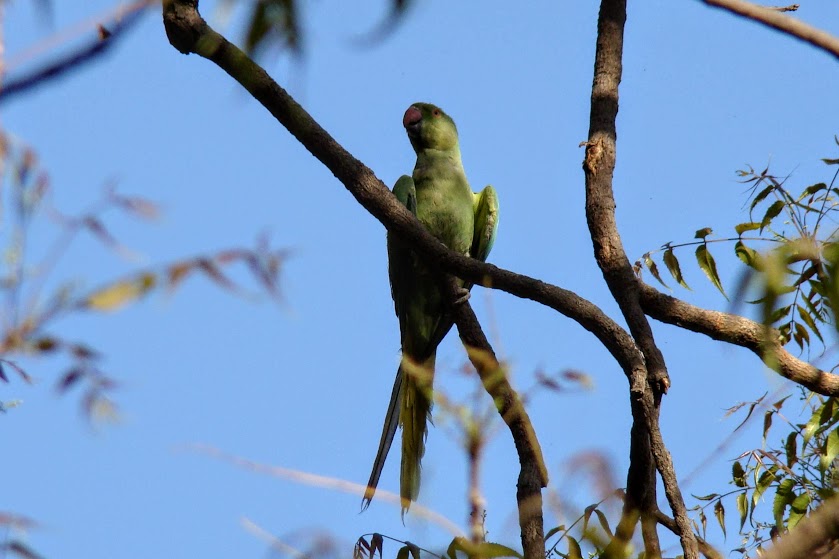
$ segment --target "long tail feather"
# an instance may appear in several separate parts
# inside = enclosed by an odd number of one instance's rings
[[[402,454],[400,484],[400,495],[403,515],[409,508],[411,502],[417,499],[419,490],[421,473],[421,460],[425,451],[425,441],[427,434],[427,425],[431,409],[431,391],[434,368],[434,355],[420,365],[403,358],[403,365],[400,369],[407,369],[404,382],[405,387],[401,405],[400,423],[403,429],[402,438]]]
[[[390,448],[399,423],[404,379],[404,373],[400,365],[396,376],[389,405],[387,410],[377,453],[366,489],[362,501],[362,512],[369,506],[374,495]]]

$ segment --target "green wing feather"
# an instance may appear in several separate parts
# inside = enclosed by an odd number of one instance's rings
[[[470,253],[472,257],[485,262],[495,242],[499,216],[499,205],[496,190],[489,184],[479,193],[474,195],[475,232]]]

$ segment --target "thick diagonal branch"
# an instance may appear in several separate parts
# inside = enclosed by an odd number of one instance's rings
[[[260,67],[239,49],[209,27],[197,11],[195,0],[165,0],[163,16],[167,34],[173,46],[183,53],[195,53],[214,62],[244,87],[309,151],[331,171],[364,208],[383,224],[387,229],[403,238],[425,259],[442,269],[472,283],[503,290],[514,295],[541,303],[576,321],[595,335],[626,371],[643,366],[643,359],[626,331],[594,304],[572,292],[522,274],[514,273],[451,251],[430,234],[370,170],[342,147]]]
[[[586,188],[586,215],[596,261],[612,294],[619,306],[635,341],[645,358],[646,374],[630,377],[630,388],[634,411],[641,411],[634,417],[636,434],[632,439],[634,444],[647,445],[643,435],[636,430],[646,430],[650,449],[633,449],[635,455],[651,451],[664,485],[666,495],[679,527],[682,546],[687,559],[695,559],[698,555],[696,540],[693,535],[670,455],[663,441],[658,424],[660,397],[670,384],[664,358],[655,342],[652,331],[639,301],[639,282],[625,253],[617,226],[612,182],[616,158],[616,119],[618,111],[618,90],[622,75],[623,34],[626,20],[626,0],[602,0],[599,15],[591,102],[590,125],[584,164]],[[643,470],[628,477],[627,506],[639,506],[642,518],[649,518],[653,512],[650,507],[656,502],[648,496],[655,493],[655,484]],[[647,545],[649,553],[656,553],[658,545],[656,537]],[[623,524],[633,511],[625,508]]]

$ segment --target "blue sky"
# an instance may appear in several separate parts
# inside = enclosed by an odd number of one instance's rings
[[[93,344],[106,355],[102,366],[121,383],[114,395],[123,416],[119,424],[91,427],[78,413],[78,393],[57,397],[51,387],[66,365],[62,360],[25,361],[38,382],[31,387],[13,378],[0,399],[23,401],[5,415],[4,509],[32,517],[42,526],[25,537],[46,557],[263,556],[266,544],[240,526],[243,516],[301,550],[327,534],[347,552],[357,536],[374,531],[432,546],[444,546],[452,536],[410,514],[403,527],[398,509],[380,500],[358,515],[360,497],[262,475],[184,448],[199,442],[251,460],[361,483],[367,480],[398,360],[398,330],[387,283],[384,230],[270,115],[209,61],[177,53],[166,41],[158,13],[151,12],[108,57],[1,107],[2,130],[35,148],[52,178],[52,205],[76,213],[97,199],[106,185],[159,202],[164,215],[151,225],[112,214],[105,222],[119,240],[144,258],[124,259],[85,237],[68,252],[54,279],[75,278],[91,287],[146,265],[253,243],[262,232],[290,252],[282,273],[284,300],[232,296],[196,277],[171,296],[157,294],[121,312],[76,314],[53,324],[55,334]],[[618,317],[594,260],[585,222],[581,141],[586,140],[597,7],[594,2],[535,2],[515,10],[507,2],[420,2],[386,42],[362,49],[351,40],[384,17],[386,1],[361,7],[320,2],[304,5],[305,55],[295,63],[282,53],[263,57],[266,68],[331,134],[389,185],[412,168],[414,157],[401,125],[402,112],[415,100],[442,106],[458,123],[465,168],[475,190],[490,182],[499,192],[502,218],[491,262],[572,289]],[[827,177],[819,157],[836,157],[836,60],[785,36],[692,1],[631,2],[618,124],[617,211],[626,251],[634,258],[669,241],[691,240],[695,230],[709,225],[722,234],[745,220],[745,187],[736,182],[735,170],[767,163],[802,186]],[[531,302],[476,288],[471,300],[498,353],[510,364],[515,385],[529,392],[528,408],[543,446],[555,499],[580,510],[594,500],[591,476],[568,465],[582,453],[605,455],[622,486],[628,454],[629,410],[625,377],[606,351],[579,325]],[[684,493],[704,494],[726,489],[731,457],[760,443],[757,424],[721,452],[715,450],[738,423],[723,418],[726,407],[784,387],[750,352],[656,323],[654,329],[674,383],[663,405],[663,429],[681,478],[701,466]],[[464,526],[466,465],[452,421],[438,413],[428,439],[420,501]],[[516,457],[508,432],[497,426],[483,463],[489,539],[518,545],[515,505]],[[54,2],[54,23],[44,23],[28,1],[8,5],[4,23],[8,57],[114,4],[92,0],[83,4]],[[462,373],[465,356],[453,334],[440,347],[436,385],[454,399],[470,401],[476,379]],[[695,304],[725,310],[727,304],[685,254],[681,257],[691,291],[675,292]],[[558,393],[534,389],[536,371],[552,374],[571,369],[590,375],[595,388]],[[805,3],[800,18],[839,33],[836,5]],[[714,252],[728,286],[741,270],[724,246]],[[398,449],[394,449],[379,486],[398,488]],[[710,541],[729,549],[737,546],[737,536],[710,528]],[[33,241],[36,253],[54,230],[46,220]],[[204,0],[201,12],[219,25],[217,3]],[[222,30],[236,36],[236,17]],[[548,515],[546,527],[569,521]]]

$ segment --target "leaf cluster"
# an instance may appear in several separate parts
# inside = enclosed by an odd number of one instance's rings
[[[690,289],[684,278],[677,252],[695,246],[694,255],[699,268],[717,289],[728,298],[711,252],[711,245],[717,243],[730,244],[739,260],[747,267],[734,290],[735,304],[746,299],[746,293],[757,293],[756,297],[746,301],[757,307],[762,321],[767,327],[777,328],[782,346],[793,341],[801,351],[808,349],[815,338],[824,346],[823,326],[837,327],[831,303],[839,299],[839,233],[836,213],[839,208],[839,187],[835,186],[838,170],[829,181],[810,184],[794,195],[786,185],[787,181],[770,173],[768,167],[759,172],[750,167],[738,172],[741,182],[749,186],[748,221],[735,225],[733,235],[717,239],[708,238],[713,232],[710,227],[699,229],[694,236],[697,241],[675,244],[669,241],[659,249],[645,253],[635,266],[637,273],[646,268],[658,282],[667,287],[655,259],[657,253],[672,278],[682,287]],[[823,158],[827,166],[839,166],[839,159]]]
[[[474,543],[461,536],[455,537],[444,552],[436,553],[422,548],[410,542],[398,540],[376,533],[359,537],[354,547],[353,559],[373,559],[377,553],[383,559],[384,539],[388,539],[401,544],[396,555],[397,559],[421,559],[421,557],[435,557],[439,559],[457,559],[478,557],[487,559],[491,559],[508,557],[522,559],[522,554],[513,549],[498,543],[490,542],[484,542]]]

